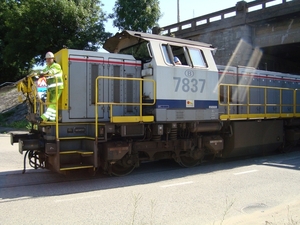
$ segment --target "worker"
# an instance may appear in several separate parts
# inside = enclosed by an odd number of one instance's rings
[[[178,57],[174,56],[174,63],[177,65],[182,65],[182,64]]]
[[[64,87],[63,82],[63,73],[60,65],[54,61],[54,54],[51,52],[47,52],[45,56],[46,61],[46,65],[45,69],[40,72],[40,77],[41,77],[45,76],[47,80],[47,93],[48,99],[47,97],[48,106],[44,114],[40,116],[37,120],[38,122],[45,121],[43,122],[50,121],[55,121],[56,117],[56,104],[61,95],[62,91]]]

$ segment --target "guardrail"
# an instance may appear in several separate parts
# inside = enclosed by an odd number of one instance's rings
[[[162,34],[169,34],[186,29],[191,28],[195,29],[196,27],[213,22],[218,21],[232,17],[237,16],[235,15],[251,12],[258,10],[262,10],[276,5],[284,4],[288,2],[293,0],[257,0],[248,3],[244,2],[239,2],[233,7],[229,8],[216,12],[208,14],[198,17],[184,21],[178,23],[163,27]]]
[[[108,105],[109,107],[110,113],[109,118],[110,116],[110,122],[113,123],[129,123],[136,122],[134,123],[145,122],[153,122],[154,120],[154,116],[152,115],[143,116],[143,106],[150,106],[155,104],[156,102],[156,84],[154,80],[150,79],[138,78],[118,77],[102,76],[98,76],[95,81],[95,126],[96,130],[95,133],[97,138],[98,136],[98,117],[99,113],[98,110],[99,110],[97,106],[102,105]],[[122,81],[133,82],[137,82],[139,87],[139,100],[135,102],[120,102],[106,101],[108,102],[99,101],[99,81],[102,80],[107,80],[112,82],[116,80]],[[137,106],[139,109],[139,115],[133,116],[125,116],[127,115],[120,116],[116,116],[113,114],[113,110],[114,106]],[[148,82],[152,83],[152,85],[154,96],[152,100],[152,102],[148,103],[143,102],[143,92],[142,88],[144,82]]]
[[[0,83],[0,88],[3,87],[11,85],[15,85],[15,82],[5,82],[1,84]]]
[[[225,106],[227,111],[219,115],[221,120],[238,119],[238,120],[245,119],[264,119],[285,118],[289,118],[300,117],[300,103],[299,98],[300,90],[296,89],[288,88],[277,87],[257,86],[241,85],[233,84],[219,84],[219,92],[224,94],[219,96],[219,106]],[[237,110],[231,110],[231,107],[240,107],[245,109],[240,111]],[[262,110],[257,111],[258,108]],[[238,98],[239,94],[241,99]],[[259,97],[257,93],[260,93]]]

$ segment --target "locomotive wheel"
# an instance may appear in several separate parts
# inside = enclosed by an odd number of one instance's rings
[[[179,165],[183,167],[189,168],[187,167],[193,167],[197,165],[201,162],[201,159],[196,159],[192,157],[188,156],[181,156],[180,159]]]
[[[117,176],[124,176],[129,174],[134,170],[135,166],[131,166],[125,167],[122,165],[121,165],[117,162],[114,164],[112,164],[111,169],[111,174]]]
[[[117,176],[124,176],[129,174],[133,171],[136,166],[137,162],[138,159],[132,155],[128,155],[128,154],[124,156],[124,157],[113,164],[111,164],[110,169],[110,174]]]
[[[202,160],[204,156],[204,151],[205,150],[196,148],[192,151],[188,152],[187,154],[183,155],[180,156],[180,161],[177,163],[183,167],[193,167],[201,163]]]

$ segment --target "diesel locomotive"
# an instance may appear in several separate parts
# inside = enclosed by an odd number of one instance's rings
[[[180,166],[191,167],[199,165],[205,156],[220,157],[232,157],[253,154],[260,154],[281,149],[288,145],[296,145],[300,136],[300,92],[300,76],[266,71],[245,67],[217,66],[213,56],[215,49],[212,45],[200,42],[152,34],[130,31],[123,31],[105,41],[104,47],[109,53],[67,49],[63,49],[55,54],[55,61],[61,65],[63,71],[64,89],[57,104],[56,120],[51,122],[37,122],[34,118],[42,114],[49,103],[39,94],[34,74],[28,76],[18,83],[18,88],[26,97],[28,105],[27,119],[32,125],[28,134],[11,133],[11,144],[18,143],[20,153],[24,155],[24,173],[26,159],[29,158],[30,165],[35,168],[44,168],[60,173],[68,171],[86,169],[93,171],[99,169],[111,175],[121,176],[129,174],[143,162],[165,159],[174,159]],[[175,58],[180,60],[181,64],[175,63]]]

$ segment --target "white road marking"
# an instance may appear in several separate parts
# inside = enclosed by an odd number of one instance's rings
[[[185,185],[189,184],[194,183],[193,181],[190,181],[186,182],[178,183],[166,185],[160,186],[163,188],[171,187],[176,186]]]
[[[240,175],[250,173],[256,172],[259,170],[248,170],[250,171],[246,171],[237,173],[232,173],[235,175]]]
[[[62,202],[73,201],[81,200],[84,199],[82,200],[93,198],[98,198],[101,196],[99,195],[92,195],[94,196],[90,196],[76,197],[72,198],[58,199],[54,200],[54,202],[58,203]]]
[[[2,203],[16,201],[25,200],[30,199],[33,197],[26,196],[22,197],[15,198],[11,199],[13,198],[3,199],[0,198],[0,203]]]
[[[274,166],[287,167],[293,168],[296,166],[294,165],[286,164],[276,163],[268,162],[264,162],[263,165],[270,165]]]

